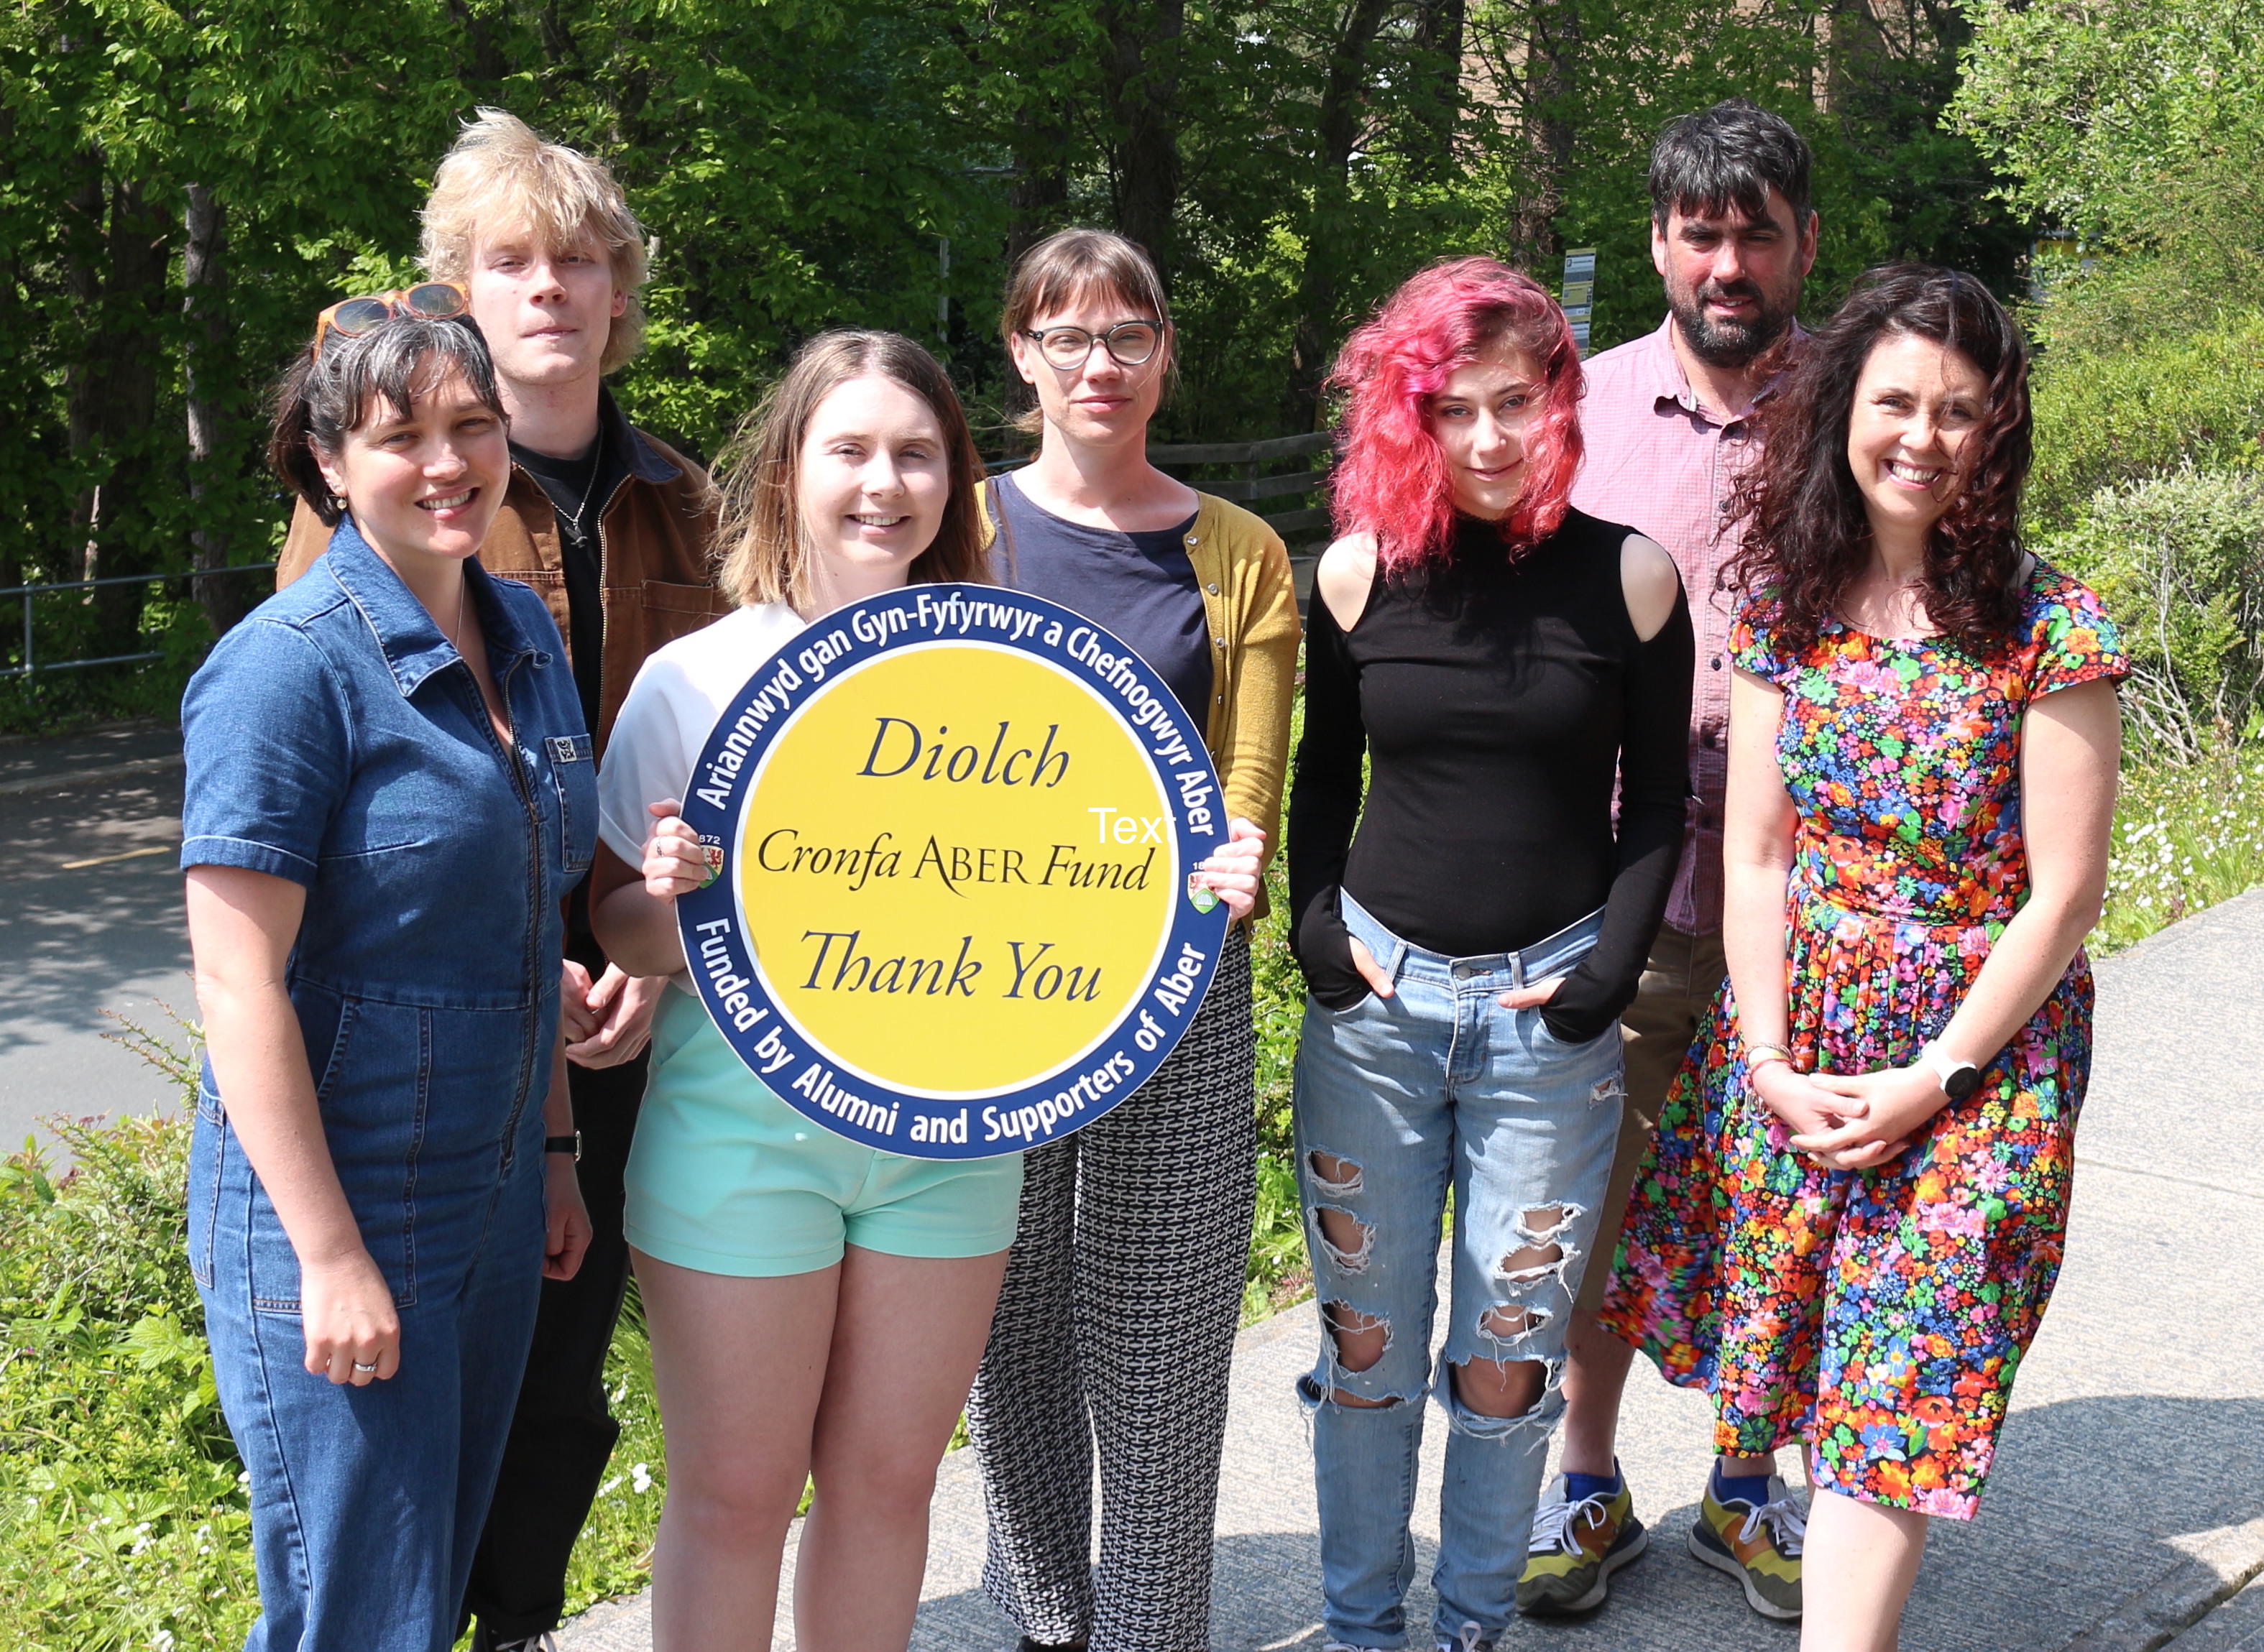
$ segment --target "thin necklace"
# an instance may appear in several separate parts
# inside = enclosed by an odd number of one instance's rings
[[[577,539],[581,534],[581,522],[593,495],[595,484],[603,467],[602,458],[604,434],[601,427],[597,447],[593,452],[591,471],[579,505],[570,518],[567,518],[569,532]]]
[[[444,627],[447,639],[462,657],[464,652],[461,639],[465,618],[468,582],[460,572],[459,598],[454,627],[452,632]]]

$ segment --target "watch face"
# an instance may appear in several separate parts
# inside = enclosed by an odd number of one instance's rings
[[[1968,1065],[1958,1069],[1949,1078],[1944,1087],[1945,1092],[1953,1102],[1962,1102],[1970,1097],[1979,1087],[1981,1074],[1975,1069]]]

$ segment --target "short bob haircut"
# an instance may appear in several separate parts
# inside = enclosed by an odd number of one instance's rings
[[[332,492],[317,463],[317,454],[337,455],[347,437],[370,417],[389,408],[405,413],[454,372],[461,374],[476,397],[508,424],[489,352],[476,324],[467,316],[439,320],[396,314],[362,336],[330,333],[318,360],[310,345],[286,373],[275,389],[268,459],[273,472],[300,495],[326,526],[335,526],[345,512],[346,504]]]
[[[809,598],[813,548],[801,512],[798,478],[802,448],[815,411],[829,394],[845,382],[869,374],[885,377],[925,402],[940,425],[949,462],[950,492],[935,540],[911,565],[910,583],[988,582],[987,535],[978,495],[985,475],[961,403],[945,371],[925,348],[910,338],[886,331],[835,330],[814,337],[798,351],[786,373],[741,424],[719,459],[722,510],[717,536],[721,585],[741,605],[781,602],[802,609]]]
[[[1161,275],[1145,251],[1128,239],[1110,232],[1086,228],[1060,230],[1034,245],[1017,261],[1009,280],[1001,316],[1001,337],[1007,344],[1027,330],[1039,317],[1096,293],[1115,298],[1143,317],[1163,324],[1167,365],[1176,361],[1171,315]],[[1025,435],[1039,434],[1043,415],[1034,408],[1015,420]]]
[[[1453,541],[1455,511],[1445,460],[1431,427],[1430,401],[1454,372],[1499,349],[1526,356],[1542,379],[1542,404],[1525,438],[1527,481],[1500,528],[1513,554],[1543,540],[1562,525],[1583,451],[1577,414],[1584,383],[1573,336],[1559,306],[1535,281],[1491,258],[1469,256],[1434,264],[1413,276],[1346,342],[1331,373],[1329,386],[1346,394],[1338,460],[1330,486],[1336,532],[1373,533],[1382,567],[1397,569],[1445,554]]]
[[[1959,489],[1930,535],[1922,576],[1926,614],[1940,633],[1985,656],[2012,639],[2021,612],[2020,497],[2033,453],[2028,351],[2018,328],[1979,279],[1959,271],[1903,263],[1868,272],[1840,310],[1795,354],[1791,341],[1778,346],[1779,359],[1793,359],[1789,373],[1757,414],[1764,453],[1735,486],[1730,512],[1746,525],[1743,547],[1724,574],[1726,583],[1772,603],[1771,628],[1794,649],[1811,646],[1867,565],[1871,551],[1868,515],[1847,455],[1854,392],[1866,361],[1880,342],[1899,335],[1930,340],[1967,356],[1987,381],[1986,403],[1966,442]]]
[[[616,180],[602,163],[575,149],[543,140],[519,119],[498,109],[481,108],[441,162],[423,213],[422,259],[432,279],[466,283],[476,243],[523,234],[552,255],[601,246],[609,262],[615,287],[629,296],[627,311],[613,321],[599,369],[607,373],[630,361],[642,348],[644,322],[639,293],[649,274],[646,237]]]

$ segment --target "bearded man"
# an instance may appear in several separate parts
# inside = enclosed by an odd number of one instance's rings
[[[1634,1004],[1623,1014],[1626,1107],[1609,1191],[1568,1335],[1563,1474],[1536,1517],[1519,1609],[1539,1617],[1586,1612],[1604,1604],[1611,1573],[1644,1554],[1649,1540],[1615,1458],[1617,1413],[1634,1351],[1597,1322],[1629,1191],[1672,1080],[1727,973],[1721,938],[1730,608],[1716,576],[1739,548],[1740,531],[1723,518],[1731,483],[1758,451],[1751,417],[1784,359],[1773,347],[1802,337],[1795,319],[1804,279],[1816,259],[1818,220],[1810,203],[1810,149],[1789,123],[1744,99],[1732,99],[1667,123],[1651,156],[1651,247],[1670,314],[1657,330],[1590,360],[1581,418],[1586,455],[1571,498],[1579,511],[1634,527],[1669,550],[1687,591],[1698,642],[1689,755],[1694,794],[1672,899]],[[1768,1458],[1718,1457],[1687,1545],[1694,1558],[1738,1579],[1754,1611],[1781,1620],[1801,1615],[1801,1513]]]

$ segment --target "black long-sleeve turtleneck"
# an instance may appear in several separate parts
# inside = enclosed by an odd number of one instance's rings
[[[1512,559],[1491,524],[1463,521],[1449,557],[1377,578],[1349,634],[1320,599],[1313,602],[1307,651],[1305,721],[1288,816],[1294,948],[1316,996],[1331,1007],[1349,1008],[1368,990],[1353,966],[1338,898],[1340,888],[1405,941],[1448,956],[1480,956],[1528,946],[1602,906],[1600,939],[1542,1013],[1554,1033],[1573,1042],[1596,1038],[1632,1000],[1670,893],[1683,837],[1689,778],[1687,746],[1695,645],[1686,598],[1650,641],[1639,638],[1627,612],[1621,549],[1631,531],[1573,511],[1552,537]],[[1371,769],[1362,810],[1362,755]]]

